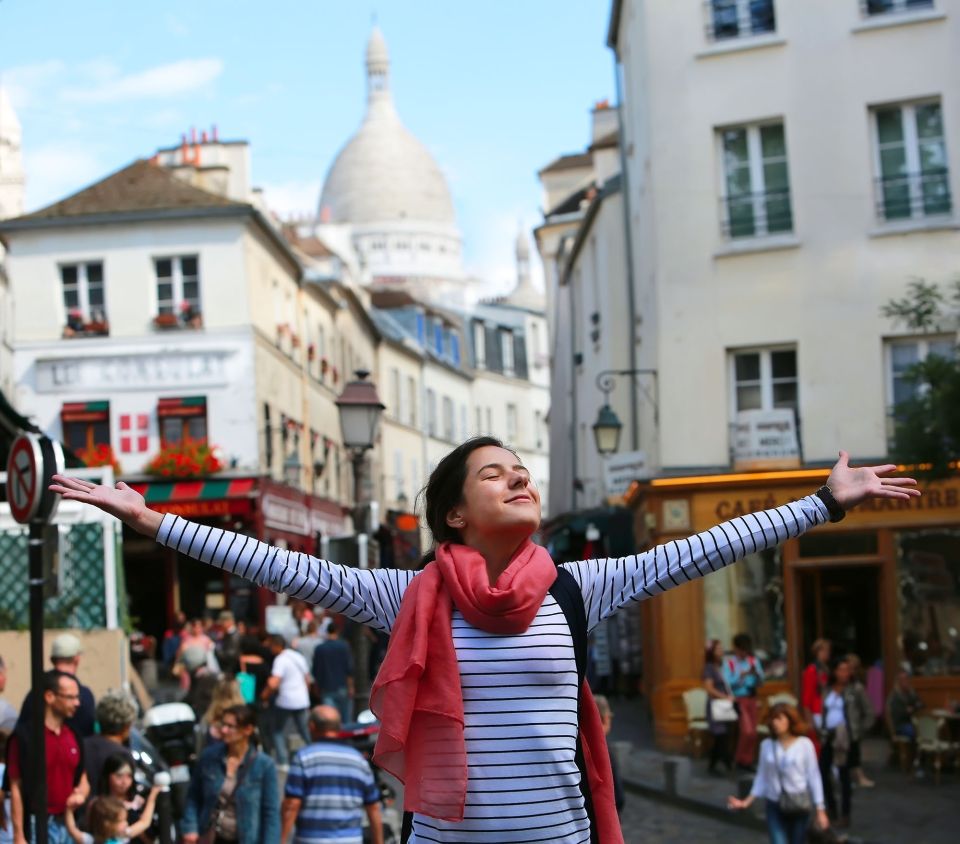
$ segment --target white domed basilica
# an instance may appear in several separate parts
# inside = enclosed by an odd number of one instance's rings
[[[365,285],[377,288],[401,288],[417,296],[433,300],[462,301],[467,282],[462,261],[462,236],[457,226],[451,194],[441,170],[425,146],[403,125],[394,104],[390,88],[389,56],[384,36],[375,27],[367,46],[366,61],[368,91],[366,113],[360,127],[339,152],[327,174],[319,203],[317,234],[333,243],[343,241],[344,228],[349,230],[349,240],[363,272]]]

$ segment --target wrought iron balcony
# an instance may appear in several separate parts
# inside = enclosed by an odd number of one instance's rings
[[[765,191],[767,192],[737,194],[722,198],[720,204],[721,232],[724,238],[730,239],[756,237],[763,237],[776,234],[786,234],[793,231],[793,225],[790,190]]]
[[[776,20],[773,0],[705,0],[706,35],[709,41],[717,41],[747,37],[776,31]]]
[[[876,188],[877,214],[880,220],[889,221],[906,220],[945,215],[952,213],[952,202],[948,171],[944,168],[932,171],[881,177],[875,180]]]

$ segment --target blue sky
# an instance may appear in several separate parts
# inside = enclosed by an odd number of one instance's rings
[[[509,283],[513,271],[512,246],[519,223],[529,229],[539,221],[540,193],[535,171],[560,153],[582,150],[589,138],[589,111],[594,101],[613,98],[612,57],[604,45],[610,0],[490,0],[484,3],[430,0],[381,0],[375,3],[323,0],[275,0],[269,5],[236,0],[170,0],[162,4],[95,0],[82,4],[41,0],[0,0],[0,83],[9,89],[24,129],[28,208],[34,209],[55,200],[160,147],[174,145],[188,128],[218,126],[221,138],[251,141],[254,184],[264,187],[269,204],[280,212],[313,211],[324,175],[339,148],[359,126],[365,103],[364,51],[374,13],[391,51],[393,93],[403,122],[431,149],[449,179],[465,240],[468,266],[498,289]]]

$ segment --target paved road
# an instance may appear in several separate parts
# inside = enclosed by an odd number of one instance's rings
[[[762,844],[768,839],[761,833],[688,812],[666,804],[662,804],[629,792],[621,821],[626,844],[686,844],[693,841],[699,844],[734,844]]]

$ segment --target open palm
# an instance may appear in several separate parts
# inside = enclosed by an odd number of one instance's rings
[[[840,451],[838,460],[828,477],[827,484],[840,506],[847,510],[871,498],[883,498],[906,499],[922,495],[916,487],[916,480],[911,478],[887,476],[898,468],[895,464],[887,464],[876,466],[854,468],[849,465],[849,453]]]
[[[76,477],[53,475],[50,490],[61,495],[65,499],[91,505],[119,519],[125,524],[138,531],[147,535],[155,534],[163,516],[148,509],[143,496],[121,481],[114,487],[99,485]]]

